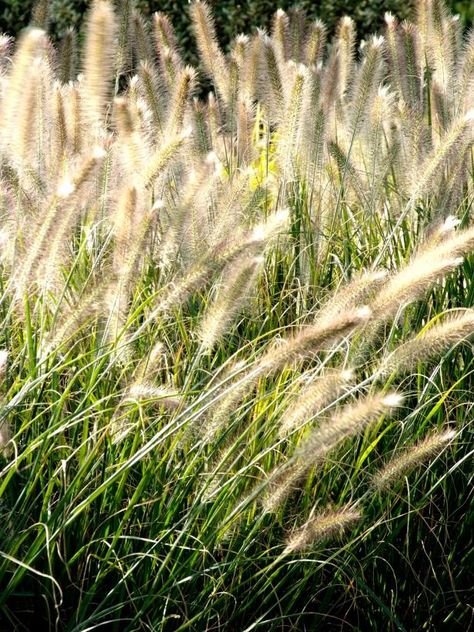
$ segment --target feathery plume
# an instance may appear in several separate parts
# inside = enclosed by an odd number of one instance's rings
[[[453,225],[455,226],[459,223],[451,216],[446,219],[441,229],[446,233],[448,237],[442,240],[431,249],[428,242],[426,249],[423,249],[421,252],[431,256],[435,255],[444,258],[453,257],[462,257],[470,253],[474,246],[474,227],[469,228],[452,232]]]
[[[13,43],[13,38],[0,32],[0,77],[6,71],[10,63],[11,50]]]
[[[70,233],[71,229],[75,227],[82,210],[82,204],[87,204],[91,190],[90,186],[95,177],[100,177],[100,169],[107,155],[106,151],[100,147],[95,147],[77,168],[71,177],[67,176],[59,183],[56,193],[57,199],[55,203],[57,216],[45,234],[46,239],[43,245],[43,253],[44,257],[40,259],[36,273],[36,280],[39,287],[48,287],[49,283],[56,278],[60,278],[60,265],[68,257],[67,244],[67,238]],[[42,225],[37,234],[42,234]]]
[[[73,83],[65,88],[67,97],[69,97],[64,101],[67,106],[67,118],[68,136],[71,140],[71,150],[74,155],[79,154],[82,148],[82,136],[81,132],[82,126],[81,109],[82,111],[81,103],[80,82]]]
[[[156,51],[164,82],[170,92],[174,85],[174,78],[184,66],[184,63],[181,56],[172,24],[166,15],[160,12],[153,14],[153,34]]]
[[[117,69],[119,72],[126,73],[130,71],[132,67],[132,46],[133,40],[132,33],[133,29],[132,22],[132,10],[133,0],[118,0],[118,15],[119,17],[117,35],[118,42],[117,55]]]
[[[207,4],[200,0],[195,0],[191,5],[191,14],[195,36],[203,65],[206,72],[213,81],[215,86],[225,103],[229,100],[228,66],[225,58],[218,44],[212,15]]]
[[[243,97],[253,101],[260,93],[264,94],[265,90],[261,91],[261,79],[262,66],[261,62],[262,48],[262,44],[261,37],[257,33],[248,43],[245,50],[245,55],[241,67],[235,59],[234,62],[237,66],[240,83],[241,92]]]
[[[334,108],[339,98],[339,78],[341,61],[337,51],[337,46],[333,45],[330,54],[327,64],[323,72],[322,93],[321,102],[328,117],[334,115]]]
[[[33,7],[31,23],[34,26],[43,29],[47,31],[49,25],[50,19],[50,0],[36,0]]]
[[[60,48],[59,59],[60,63],[59,68],[59,78],[62,83],[67,83],[73,80],[75,76],[77,63],[77,37],[73,28],[69,28],[66,32],[62,39]]]
[[[400,307],[414,301],[421,296],[438,281],[458,267],[462,262],[462,257],[471,251],[474,247],[474,229],[470,228],[455,233],[450,237],[440,241],[436,238],[432,245],[428,242],[410,262],[386,282],[372,302],[370,306],[373,311],[374,320],[384,322],[393,317]],[[450,232],[447,223],[446,230]]]
[[[66,149],[68,145],[68,139],[66,117],[62,91],[61,86],[57,84],[54,87],[54,106],[55,132],[54,145],[55,143],[55,152],[58,166],[62,163]]]
[[[328,509],[321,513],[316,515],[308,520],[303,526],[293,532],[287,540],[284,554],[292,554],[303,550],[310,546],[333,538],[342,536],[343,532],[357,523],[363,518],[361,512],[354,507],[348,505],[338,509]]]
[[[463,29],[460,18],[460,15],[456,14],[454,15],[447,15],[447,39],[451,54],[452,68],[450,69],[454,72],[457,71],[455,67],[463,51]]]
[[[278,9],[274,15],[272,27],[272,40],[274,44],[276,54],[279,64],[284,64],[290,56],[289,43],[289,18],[283,9]]]
[[[132,17],[133,40],[136,58],[137,58],[139,62],[146,62],[151,65],[155,62],[155,55],[151,43],[147,25],[144,18],[138,10],[132,10]]]
[[[398,373],[411,370],[420,362],[426,362],[433,358],[450,349],[461,341],[465,340],[474,334],[474,310],[467,310],[463,314],[450,317],[424,331],[422,335],[416,337],[397,347],[382,363],[379,370],[381,374],[396,372]]]
[[[443,432],[436,432],[429,435],[414,445],[404,450],[400,455],[393,458],[381,469],[374,474],[372,480],[372,484],[373,488],[379,491],[386,491],[393,487],[398,481],[415,469],[419,467],[425,462],[436,456],[452,441],[456,434],[454,430],[448,430]]]
[[[65,237],[77,218],[78,209],[75,203],[76,197],[105,156],[103,150],[97,149],[83,161],[72,178],[67,178],[60,183],[55,193],[50,199],[43,215],[39,218],[36,228],[35,238],[27,252],[21,265],[15,272],[13,277],[17,292],[17,298],[22,299],[25,291],[35,280],[43,287],[50,281],[50,274],[59,255],[64,249]]]
[[[149,383],[155,376],[162,366],[166,358],[165,347],[164,343],[159,340],[154,343],[149,352],[144,355],[134,371],[133,379],[133,383]]]
[[[196,156],[202,158],[206,156],[210,153],[212,146],[206,116],[206,106],[198,98],[194,97],[192,103],[191,116],[193,125],[193,148]]]
[[[115,237],[115,245],[113,257],[113,267],[116,273],[120,275],[122,273],[130,246],[130,242],[137,222],[137,192],[136,188],[127,186],[123,190],[119,198],[116,212],[113,217],[113,222]]]
[[[253,284],[259,268],[263,262],[263,258],[258,257],[253,259],[243,258],[234,262],[224,270],[223,275],[225,280],[219,289],[215,300],[209,307],[201,322],[200,329],[201,348],[205,351],[210,351],[221,339],[246,300],[248,293]]]
[[[400,29],[398,21],[391,13],[387,12],[384,17],[386,25],[385,33],[386,49],[388,60],[389,77],[393,88],[397,90],[399,97],[405,99],[406,103],[411,103],[408,96],[407,73],[407,68],[404,50],[403,49]]]
[[[5,459],[9,454],[10,450],[9,449],[9,444],[12,438],[12,432],[10,424],[5,420],[0,421],[0,453]]]
[[[255,123],[255,109],[252,103],[249,99],[239,98],[237,104],[237,157],[239,168],[249,164],[254,156],[254,149],[252,141],[252,136]]]
[[[146,241],[155,221],[157,213],[160,208],[160,204],[156,204],[148,211],[142,213],[137,203],[137,193],[135,189],[128,189],[125,193],[124,207],[122,215],[130,213],[126,221],[124,217],[125,230],[121,229],[119,233],[122,243],[118,239],[114,259],[114,266],[115,278],[110,287],[108,296],[109,308],[109,335],[113,340],[117,338],[126,321],[131,291],[140,269],[140,265],[146,251]]]
[[[222,127],[222,122],[218,104],[215,96],[213,92],[209,92],[207,104],[207,121],[211,143],[212,151],[216,150],[217,151],[220,146],[220,141],[221,139],[220,134]]]
[[[107,104],[112,92],[116,58],[116,36],[117,26],[113,7],[109,0],[94,0],[88,19],[85,46],[84,60],[83,101],[83,117],[98,133],[106,113]]]
[[[451,117],[450,110],[450,105],[444,89],[439,85],[435,78],[431,83],[431,102],[432,116],[431,114],[432,125],[441,137],[445,133],[449,126]]]
[[[303,49],[306,37],[306,13],[301,7],[294,7],[289,10],[289,36],[290,58],[298,63],[303,61]]]
[[[229,115],[228,127],[233,132],[235,128],[235,120],[237,100],[239,96],[240,82],[240,77],[241,71],[237,62],[231,54],[228,61],[229,73],[229,94],[228,109]]]
[[[67,308],[67,313],[62,313],[59,321],[55,329],[48,334],[43,341],[38,354],[40,361],[46,359],[48,355],[55,352],[64,343],[78,334],[81,329],[102,310],[104,299],[107,293],[107,286],[103,283],[81,295],[79,300],[73,305]]]
[[[130,100],[124,97],[117,97],[114,101],[114,113],[118,134],[118,143],[121,150],[120,159],[126,171],[132,175],[141,174],[145,163],[145,143],[140,133],[137,129],[137,117],[132,114],[132,104]]]
[[[338,22],[336,37],[336,49],[339,60],[338,71],[339,69],[338,82],[338,88],[339,98],[342,98],[349,89],[354,77],[354,67],[355,49],[356,33],[355,24],[351,17],[345,16]]]
[[[340,176],[340,182],[337,186],[348,186],[354,192],[361,206],[364,207],[368,206],[362,178],[355,165],[350,152],[343,149],[340,144],[334,141],[329,141],[328,146],[329,153],[337,165]]]
[[[444,186],[440,188],[438,199],[439,215],[444,216],[450,213],[458,213],[464,200],[466,199],[466,194],[469,195],[467,186],[471,152],[471,147],[466,147],[463,151],[453,158],[450,169],[447,172],[444,179]]]
[[[413,202],[427,193],[436,183],[440,178],[448,160],[454,151],[462,151],[463,147],[472,143],[472,135],[474,116],[474,110],[472,110],[455,120],[442,138],[440,143],[422,163],[417,171],[410,193],[410,197]]]
[[[9,352],[5,349],[0,349],[0,380],[3,380],[6,374]]]
[[[177,157],[178,154],[189,136],[189,130],[187,129],[165,141],[162,146],[160,146],[150,158],[148,165],[144,172],[142,180],[143,186],[147,187],[151,186],[157,177],[162,174]]]
[[[183,304],[194,291],[196,291],[208,282],[213,270],[213,264],[209,260],[200,264],[196,264],[185,276],[164,289],[156,305],[147,320],[154,320],[159,314],[167,314],[173,308],[177,308]]]
[[[348,370],[342,371],[333,371],[321,376],[314,382],[305,387],[295,400],[291,404],[282,415],[282,422],[279,431],[280,438],[286,436],[296,429],[302,427],[303,424],[309,421],[321,410],[328,405],[343,393],[345,387],[353,381],[354,375],[352,371]]]
[[[353,333],[355,329],[368,321],[371,316],[371,311],[365,306],[340,315],[329,322],[325,321],[304,327],[294,336],[282,344],[274,345],[264,354],[259,363],[260,369],[264,372],[277,370],[299,359],[328,348],[344,337]]]
[[[428,58],[432,59],[432,66],[434,71],[433,78],[438,84],[444,93],[452,81],[452,75],[455,64],[454,54],[456,49],[452,46],[451,35],[453,23],[449,20],[446,7],[443,0],[430,0],[429,5],[430,36],[427,45]]]
[[[328,454],[343,441],[348,438],[358,435],[384,415],[392,413],[394,409],[401,405],[403,398],[397,393],[386,394],[380,393],[375,395],[366,397],[353,404],[349,404],[334,412],[330,418],[322,422],[296,449],[293,457],[284,467],[276,469],[269,477],[270,483],[269,488],[262,500],[263,509],[267,512],[275,512],[290,493],[308,474],[312,467],[326,458]]]
[[[152,115],[152,119],[155,130],[162,134],[163,131],[164,106],[163,103],[164,98],[163,90],[161,85],[155,67],[146,62],[140,62],[138,70],[138,77],[145,101]]]
[[[353,114],[350,118],[350,129],[352,136],[356,135],[365,118],[370,110],[372,101],[376,96],[382,77],[384,58],[383,60],[384,42],[383,36],[373,36],[364,49],[364,58],[355,78],[352,93],[352,102],[351,106]]]
[[[368,146],[368,158],[367,177],[369,181],[371,204],[367,212],[372,214],[377,207],[378,202],[385,193],[386,180],[394,157],[387,150],[387,145],[392,134],[389,121],[393,120],[394,96],[385,86],[380,86],[370,105],[369,113],[362,133]]]
[[[260,32],[259,39],[261,40],[262,54],[263,59],[262,68],[263,77],[265,82],[265,90],[262,91],[262,99],[266,104],[269,111],[269,114],[274,122],[282,123],[284,103],[281,71],[277,53],[272,39]]]
[[[305,461],[309,459],[314,463],[344,439],[360,433],[371,424],[379,419],[381,415],[389,414],[403,403],[403,397],[396,393],[385,394],[381,393],[365,397],[352,404],[348,404],[340,410],[333,413],[332,418],[321,423],[296,450],[295,455],[299,460]]]
[[[416,12],[416,21],[415,26],[420,34],[421,46],[424,51],[427,48],[430,35],[431,35],[431,6],[432,0],[422,0],[417,3]]]
[[[239,34],[232,43],[231,56],[235,61],[240,71],[241,70],[245,62],[248,50],[250,39],[247,35],[243,34]]]
[[[10,142],[13,155],[26,156],[33,141],[34,115],[37,109],[37,87],[39,82],[38,69],[35,65],[35,60],[39,60],[43,56],[47,43],[46,34],[42,30],[35,28],[29,28],[24,32],[19,41],[12,63],[6,95],[2,104],[3,116],[3,132]]]
[[[320,68],[312,67],[309,72],[308,80],[306,86],[303,105],[302,118],[301,145],[302,163],[306,168],[306,177],[311,187],[320,182],[323,164],[325,144],[327,129],[327,117],[325,116],[324,107],[321,102],[322,80],[322,73]]]
[[[468,39],[465,44],[465,46],[457,74],[457,85],[454,93],[457,98],[457,114],[474,109],[474,30],[471,30]]]
[[[135,382],[128,390],[124,401],[130,400],[147,401],[148,403],[153,402],[168,409],[173,410],[177,408],[181,405],[183,400],[180,394],[168,388],[160,387],[156,387],[145,382]]]
[[[401,40],[402,44],[401,55],[405,65],[406,69],[404,76],[407,83],[407,93],[404,98],[411,109],[416,110],[421,109],[422,103],[422,69],[419,50],[420,50],[418,31],[414,25],[410,23],[404,22],[401,26]]]
[[[423,255],[416,258],[409,264],[403,268],[382,287],[371,305],[375,321],[381,320],[385,322],[394,316],[400,307],[414,301],[423,294],[438,281],[458,267],[462,261],[459,257],[444,258],[434,261]]]
[[[277,149],[277,155],[284,178],[289,181],[292,179],[293,171],[296,166],[296,161],[299,151],[301,127],[301,115],[304,101],[305,85],[309,77],[308,69],[302,65],[297,65],[291,90],[285,110],[283,120],[280,131],[280,137]]]
[[[178,281],[170,285],[163,293],[148,319],[152,320],[160,314],[169,312],[172,307],[178,307],[186,301],[192,292],[196,291],[208,282],[213,275],[220,272],[229,263],[243,255],[257,252],[261,253],[266,245],[281,231],[282,227],[289,220],[287,211],[273,213],[266,221],[256,226],[251,230],[238,235],[233,241],[229,241],[228,237],[214,247],[207,257],[203,258],[197,263]]]
[[[185,112],[191,98],[196,85],[196,71],[190,66],[186,66],[181,70],[176,78],[175,87],[172,94],[169,106],[169,118],[166,123],[165,138],[172,136],[181,132],[182,130]]]
[[[163,50],[166,48],[173,51],[177,54],[178,52],[178,46],[173,27],[167,15],[161,12],[155,12],[153,15],[153,34],[158,57],[161,56]]]
[[[184,65],[182,61],[172,49],[164,48],[159,59],[160,71],[164,86],[169,94],[173,91],[175,84],[175,79]]]
[[[35,162],[34,155],[38,150],[37,142],[38,138],[33,134],[33,130],[37,127],[38,121],[41,117],[39,98],[41,91],[41,60],[37,58],[33,60],[27,81],[23,91],[21,100],[18,102],[16,126],[12,129],[12,148],[16,154],[14,160],[20,164],[20,169],[24,174],[27,169],[27,165],[31,165]]]
[[[316,66],[322,61],[326,42],[327,32],[326,27],[323,22],[319,20],[316,20],[310,24],[305,44],[304,61],[308,66]]]

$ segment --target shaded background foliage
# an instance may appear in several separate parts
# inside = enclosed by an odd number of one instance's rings
[[[363,37],[380,29],[383,23],[384,12],[390,11],[402,19],[407,18],[412,14],[416,4],[415,0],[321,0],[317,2],[310,0],[281,0],[277,2],[270,0],[208,0],[212,7],[221,44],[225,47],[238,34],[242,32],[251,33],[256,27],[269,27],[273,15],[277,8],[289,9],[295,6],[305,9],[310,17],[319,17],[332,29],[339,18],[344,15],[350,15],[356,22],[359,35]],[[185,2],[169,0],[135,0],[135,6],[146,15],[158,11],[162,11],[169,15],[175,28],[181,45],[190,60],[189,49],[194,48],[189,17]],[[79,31],[91,0],[49,0],[50,30],[55,37],[60,38],[68,27],[73,26]],[[35,0],[3,0],[0,4],[0,31],[15,35],[29,23]],[[459,14],[464,27],[472,26],[474,15],[474,3],[470,0],[452,0],[447,2],[452,11]],[[124,0],[115,0],[116,5],[120,5]]]

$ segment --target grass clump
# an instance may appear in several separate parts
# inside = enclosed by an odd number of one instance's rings
[[[156,13],[151,28],[128,1],[118,13],[109,0],[92,2],[81,55],[76,57],[73,32],[57,50],[42,29],[28,28],[14,46],[5,37],[0,48],[1,319],[0,496],[0,610],[6,627],[29,630],[34,622],[55,630],[296,629],[330,627],[335,620],[363,630],[432,628],[448,622],[466,629],[469,619],[466,560],[469,548],[468,470],[472,372],[472,200],[473,42],[438,2],[423,1],[414,25],[387,15],[385,32],[358,45],[354,22],[344,17],[332,41],[322,21],[309,22],[302,11],[276,11],[271,31],[238,36],[227,55],[220,48],[208,5],[195,1],[191,11],[202,67],[185,65],[168,18]],[[209,94],[198,91],[202,80],[212,82]],[[437,457],[421,474],[417,466]]]

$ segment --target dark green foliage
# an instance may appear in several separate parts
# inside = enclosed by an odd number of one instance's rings
[[[49,13],[50,29],[57,37],[61,37],[69,26],[78,27],[87,8],[88,2],[75,0],[49,0]],[[34,6],[36,4],[34,0],[3,0],[0,5],[0,30],[9,34],[16,35],[21,29],[29,24],[31,20]],[[43,26],[43,24],[38,24],[38,26]]]
[[[309,0],[282,0],[275,2],[268,0],[210,0],[220,41],[225,48],[231,39],[241,32],[249,33],[257,28],[264,27],[269,28],[272,17],[277,8],[290,9],[295,6],[305,9],[310,17],[320,17],[332,30],[340,16],[351,15],[356,23],[360,38],[377,31],[382,27],[384,12],[390,11],[401,19],[409,17],[416,5],[413,0],[322,0],[316,3]],[[190,49],[194,49],[189,17],[185,2],[173,0],[137,0],[134,5],[146,15],[158,10],[167,13],[170,17],[186,56],[190,59]],[[61,37],[69,26],[79,28],[90,3],[86,0],[49,0],[50,25],[52,31],[57,37]],[[0,31],[15,34],[29,23],[35,0],[3,0],[0,4]],[[460,14],[464,27],[472,25],[474,14],[474,6],[470,0],[451,0],[448,4],[453,11]],[[115,0],[116,4],[120,5],[121,0]]]

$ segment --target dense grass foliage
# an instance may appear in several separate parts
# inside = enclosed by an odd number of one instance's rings
[[[56,49],[41,28],[29,28],[18,41],[0,38],[1,373],[3,378],[0,427],[0,609],[3,629],[95,630],[410,630],[468,629],[471,622],[469,558],[472,554],[472,396],[474,312],[472,204],[473,200],[474,40],[437,0],[420,1],[415,23],[403,23],[386,13],[384,36],[368,38],[359,49],[354,21],[344,17],[329,44],[325,25],[298,12],[274,14],[270,31],[237,37],[227,55],[220,48],[208,5],[195,1],[190,12],[201,66],[186,66],[170,21],[159,12],[149,24],[138,12],[116,12],[109,0],[97,0],[92,6],[80,52],[72,32]],[[213,89],[203,99],[200,81]]]

